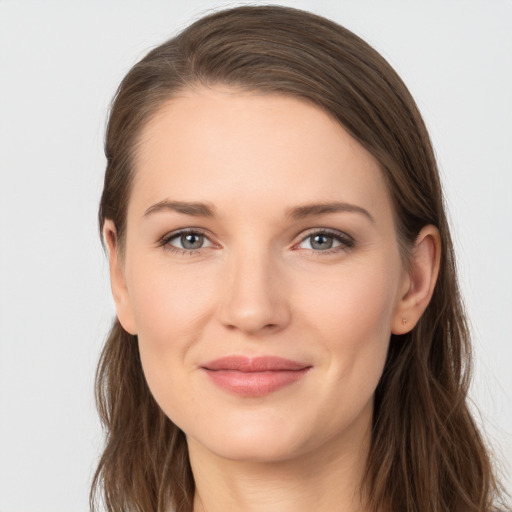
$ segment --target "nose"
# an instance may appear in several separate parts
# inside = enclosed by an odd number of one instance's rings
[[[222,324],[231,329],[237,329],[247,334],[258,335],[279,331],[285,328],[290,322],[290,306],[286,291],[283,273],[279,268],[278,262],[274,261],[269,254],[251,252],[247,249],[228,259],[222,285],[219,314]]]

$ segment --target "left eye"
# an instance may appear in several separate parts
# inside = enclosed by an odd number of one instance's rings
[[[174,248],[189,251],[196,250],[213,245],[208,238],[204,234],[197,232],[191,232],[182,232],[172,236],[173,237],[168,238],[165,244]]]
[[[319,232],[311,234],[302,240],[298,247],[304,249],[310,249],[316,251],[325,251],[341,247],[350,247],[353,245],[353,241],[347,237],[340,234],[334,234],[322,232]]]

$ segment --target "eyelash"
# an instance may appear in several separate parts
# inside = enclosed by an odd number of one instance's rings
[[[203,236],[209,240],[209,239],[205,231],[199,228],[188,228],[186,229],[178,230],[165,235],[160,240],[158,243],[158,246],[162,247],[171,252],[176,254],[185,255],[191,255],[195,254],[203,248],[195,249],[184,249],[177,247],[171,245],[170,242],[182,236],[191,234]]]
[[[309,238],[316,236],[324,236],[331,238],[340,243],[340,245],[326,250],[317,250],[309,249],[314,256],[319,256],[336,253],[352,249],[355,245],[355,240],[345,233],[335,230],[325,228],[313,230],[306,234],[294,247],[300,245]],[[173,253],[183,255],[193,255],[199,252],[204,247],[197,249],[184,249],[171,245],[170,242],[182,236],[191,234],[204,236],[213,245],[215,245],[208,237],[205,231],[199,228],[187,228],[167,234],[159,240],[158,245]]]
[[[340,243],[340,245],[326,250],[319,250],[309,249],[312,255],[320,257],[324,255],[336,254],[337,253],[347,251],[351,249],[355,246],[355,240],[348,235],[340,231],[326,228],[320,229],[312,230],[304,236],[296,246],[301,244],[308,239],[314,236],[323,236],[331,238]]]

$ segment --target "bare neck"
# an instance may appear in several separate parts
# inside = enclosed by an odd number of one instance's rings
[[[196,487],[196,493],[194,503],[194,512],[312,512],[364,512],[365,508],[362,502],[361,485],[367,456],[369,435],[362,435],[362,439],[343,446],[335,442],[316,451],[282,461],[258,462],[231,460],[219,457],[189,438],[189,450]]]

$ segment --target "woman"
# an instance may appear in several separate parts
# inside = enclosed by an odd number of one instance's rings
[[[407,89],[383,58],[355,35],[328,20],[291,8],[263,6],[234,8],[205,17],[147,55],[125,76],[112,106],[106,140],[107,167],[99,217],[101,231],[109,253],[113,293],[118,315],[102,355],[97,378],[97,403],[109,436],[90,493],[102,484],[108,510],[208,511],[229,510],[462,511],[490,511],[498,493],[488,454],[466,404],[470,342],[457,286],[453,254],[435,159],[423,121]]]

